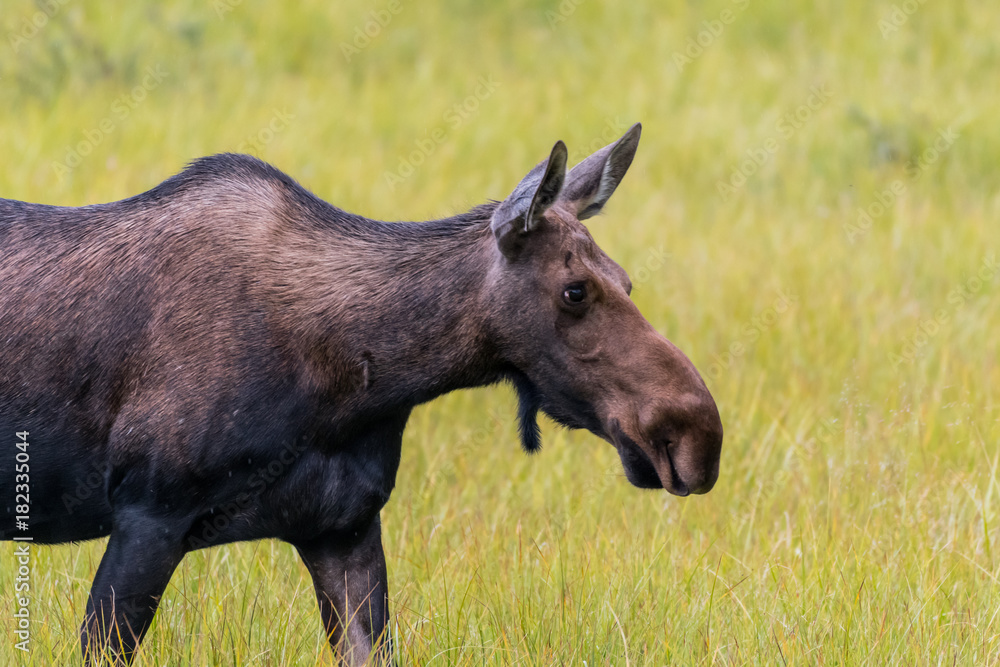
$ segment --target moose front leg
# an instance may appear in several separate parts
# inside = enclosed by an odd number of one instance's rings
[[[366,530],[332,533],[297,548],[312,577],[326,634],[331,645],[343,664],[354,666],[366,665],[391,666],[391,647],[388,634],[388,597],[386,565],[381,540],[380,522],[377,516],[370,523]]]
[[[88,601],[85,619],[81,628],[81,642],[85,664],[128,664],[154,616],[161,596],[174,570],[184,555],[183,531],[171,521],[155,518],[135,510],[125,510],[117,513],[108,545],[97,572]]]

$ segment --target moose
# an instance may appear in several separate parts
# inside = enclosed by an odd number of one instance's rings
[[[31,446],[27,489],[8,446],[0,457],[0,538],[51,544],[110,536],[90,592],[80,633],[84,663],[130,663],[173,572],[188,551],[239,541],[277,538],[295,546],[312,578],[326,637],[341,664],[391,663],[386,565],[381,540],[380,512],[394,488],[405,425],[413,407],[454,390],[507,381],[517,394],[519,439],[527,453],[539,450],[538,411],[567,427],[588,430],[616,447],[628,482],[682,496],[709,492],[718,478],[723,431],[717,406],[692,362],[646,321],[630,298],[631,280],[597,245],[582,222],[600,212],[632,164],[642,128],[638,125],[567,171],[567,148],[562,141],[504,198],[431,222],[380,222],[340,210],[318,198],[278,169],[248,155],[222,154],[200,159],[146,193],[113,203],[67,208],[0,199],[0,438],[11,441],[18,432]],[[30,500],[29,520],[18,517]]]

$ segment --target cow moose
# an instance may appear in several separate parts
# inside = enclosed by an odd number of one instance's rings
[[[413,407],[453,390],[508,381],[517,393],[520,441],[528,453],[539,449],[538,410],[566,427],[587,429],[616,447],[629,482],[682,496],[708,492],[717,481],[723,432],[717,406],[691,361],[647,322],[630,299],[630,277],[597,246],[582,222],[600,212],[632,163],[642,129],[638,124],[567,172],[567,148],[561,140],[505,199],[431,222],[380,222],[345,212],[314,196],[284,173],[248,155],[223,154],[203,158],[144,194],[109,204],[67,208],[0,199],[0,439],[30,433],[30,525],[16,522],[15,461],[9,446],[0,455],[0,539],[30,536],[36,544],[110,538],[92,585],[80,634],[85,663],[130,663],[173,572],[188,551],[237,541],[276,538],[294,544],[311,575],[326,636],[342,664],[391,663],[386,566],[381,541],[380,512],[394,487],[405,425]]]

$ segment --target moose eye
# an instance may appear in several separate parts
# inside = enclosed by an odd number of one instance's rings
[[[563,301],[569,305],[578,305],[584,302],[587,296],[585,283],[576,283],[566,287],[562,295]]]

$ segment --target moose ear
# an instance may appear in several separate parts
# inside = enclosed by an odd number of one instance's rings
[[[597,151],[571,169],[566,178],[566,183],[560,198],[576,210],[577,218],[583,220],[599,213],[621,181],[632,162],[637,148],[641,132],[641,123],[636,123],[617,141]]]
[[[568,155],[565,143],[557,140],[547,160],[540,163],[527,174],[508,197],[496,209],[492,217],[491,226],[501,251],[508,257],[513,256],[521,246],[524,236],[539,226],[545,212],[559,197],[566,175],[566,167]]]

